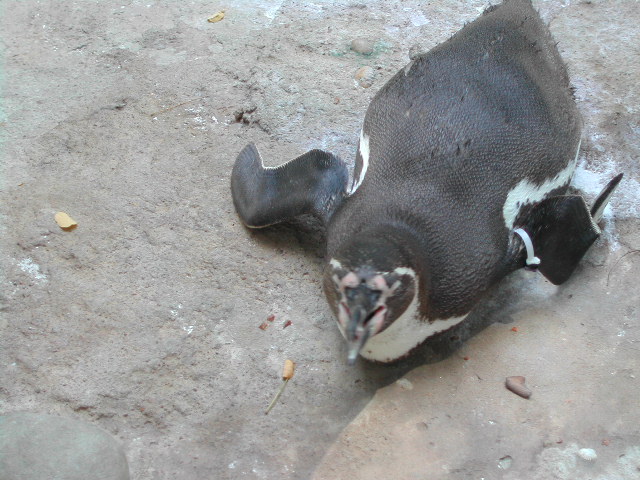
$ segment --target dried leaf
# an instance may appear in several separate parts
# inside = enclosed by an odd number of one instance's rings
[[[226,11],[222,10],[213,15],[214,16],[209,17],[207,21],[210,23],[215,23],[221,21],[225,16],[225,12]]]
[[[283,380],[288,380],[292,378],[294,374],[295,367],[295,363],[288,359],[285,362],[282,376]]]
[[[67,213],[63,212],[57,212],[54,217],[55,220],[59,227],[65,230],[71,230],[77,226],[77,222],[74,221]]]

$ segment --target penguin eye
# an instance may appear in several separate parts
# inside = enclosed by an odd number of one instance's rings
[[[373,300],[373,303],[377,303],[382,293],[382,291],[381,290],[377,290],[373,289],[369,291]]]

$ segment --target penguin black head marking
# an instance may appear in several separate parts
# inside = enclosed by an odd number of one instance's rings
[[[582,122],[570,88],[567,71],[549,31],[528,0],[508,0],[491,8],[444,43],[419,56],[387,82],[374,97],[366,113],[360,137],[351,187],[347,167],[340,159],[327,152],[312,150],[276,168],[265,167],[255,146],[249,145],[239,153],[231,177],[232,197],[240,217],[247,226],[259,228],[309,213],[320,217],[327,229],[327,264],[324,275],[324,291],[347,342],[349,364],[359,355],[373,361],[392,362],[404,357],[437,334],[461,322],[490,287],[515,270],[536,260],[537,270],[556,285],[567,280],[586,251],[600,234],[597,222],[621,177],[614,177],[590,210],[581,196],[565,194],[578,159]]]

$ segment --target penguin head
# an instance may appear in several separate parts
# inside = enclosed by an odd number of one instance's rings
[[[339,328],[348,343],[348,363],[353,366],[358,355],[369,339],[383,331],[405,312],[413,300],[418,288],[415,272],[404,259],[401,251],[392,245],[383,245],[385,249],[376,248],[371,251],[371,241],[367,240],[356,247],[357,255],[353,254],[352,247],[344,252],[352,255],[340,255],[331,259],[325,270],[324,281],[325,294],[336,317]],[[384,251],[383,257],[378,256]]]

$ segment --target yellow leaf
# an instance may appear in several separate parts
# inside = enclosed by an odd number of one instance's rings
[[[224,10],[222,10],[213,15],[214,16],[209,17],[207,21],[210,23],[215,23],[221,21],[224,17],[225,15]]]
[[[57,212],[54,217],[55,221],[62,229],[69,230],[73,229],[77,226],[77,222],[74,221],[67,213],[63,212]]]
[[[288,380],[292,378],[294,374],[295,367],[295,363],[288,359],[285,362],[282,376],[283,380]]]

